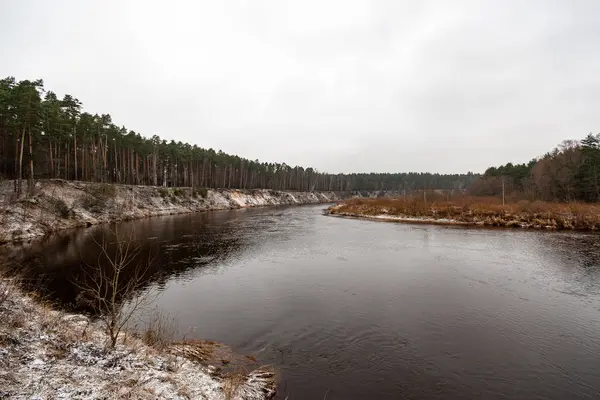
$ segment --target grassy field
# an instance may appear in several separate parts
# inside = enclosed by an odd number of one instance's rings
[[[400,220],[404,218],[420,218],[426,220],[433,220],[444,221],[448,223],[462,223],[485,226],[586,230],[600,230],[600,204],[568,203],[554,203],[535,201],[521,201],[503,205],[501,199],[490,197],[461,196],[450,199],[440,198],[436,199],[412,198],[390,198],[354,199],[339,203],[329,208],[328,212],[333,215],[361,217],[374,217],[393,220]]]

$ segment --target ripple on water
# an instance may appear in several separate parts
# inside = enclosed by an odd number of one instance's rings
[[[322,206],[306,207],[230,211],[150,219],[139,225],[138,234],[156,239],[146,241],[140,258],[155,250],[160,279],[147,282],[163,292],[156,305],[180,317],[180,332],[188,332],[188,337],[222,340],[244,354],[254,353],[263,362],[274,364],[282,371],[281,399],[388,399],[403,398],[426,399],[469,398],[502,399],[543,399],[600,398],[600,235],[472,229],[406,225],[322,217]],[[81,237],[66,247],[64,241],[49,239],[43,248],[30,250],[32,268],[51,277],[47,287],[62,301],[71,302],[77,291],[69,283],[73,272],[82,267],[80,253],[95,258],[92,238]],[[136,221],[122,224],[132,228]]]

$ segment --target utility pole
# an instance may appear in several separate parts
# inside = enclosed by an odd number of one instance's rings
[[[504,177],[501,178],[502,186],[502,202],[503,208],[505,205],[505,186]]]

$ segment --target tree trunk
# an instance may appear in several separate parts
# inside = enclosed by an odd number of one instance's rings
[[[70,155],[70,151],[69,142],[67,141],[66,145],[66,149],[64,161],[65,171],[65,180],[68,180],[69,178],[69,167]]]
[[[232,179],[233,171],[233,167],[231,164],[229,167],[229,173],[227,187],[230,188],[231,188]]]
[[[158,176],[157,169],[157,154],[156,149],[153,155],[153,185],[156,186],[158,185],[158,181],[157,174]]]
[[[135,154],[135,184],[138,185],[140,184],[139,179],[139,155],[137,151]]]
[[[194,166],[193,161],[190,161],[189,167],[190,175],[190,181],[192,190],[192,194],[193,193],[195,185],[194,178]]]
[[[82,169],[82,173],[81,180],[84,181],[88,180],[86,156],[86,147],[85,134],[83,135],[82,146],[81,163]]]
[[[103,146],[103,157],[104,167],[103,176],[104,178],[107,174],[107,160],[108,142],[106,134]]]
[[[18,170],[18,157],[17,157],[19,150],[19,138],[18,131],[15,135],[15,143],[14,164],[14,173],[16,174]],[[18,179],[14,179],[14,192],[18,194]]]
[[[53,142],[49,141],[49,148],[50,166],[50,172],[49,174],[50,178],[54,178],[55,177],[54,170],[53,151],[52,147],[52,143]]]
[[[20,147],[19,165],[18,176],[18,192],[19,196],[22,192],[22,164],[23,160],[24,142],[26,129],[23,127],[22,131]]]
[[[29,151],[29,170],[28,189],[29,195],[33,195],[34,187],[34,170],[33,155],[32,138],[31,129],[29,125],[28,127]]]
[[[597,172],[598,172],[597,168],[594,168],[594,179],[596,194],[595,202],[596,200],[596,202],[600,201],[600,189]]]
[[[118,162],[118,160],[117,145],[115,141],[114,153],[113,168],[112,167],[113,173],[113,182],[120,183],[120,174],[117,174]]]
[[[74,133],[74,180],[76,181],[78,178],[78,170],[77,151],[77,147],[76,132],[75,127],[73,131]]]

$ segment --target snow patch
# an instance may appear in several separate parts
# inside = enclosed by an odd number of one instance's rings
[[[0,304],[0,365],[0,398],[23,399],[103,399],[112,398],[159,399],[268,399],[274,395],[275,379],[273,371],[263,368],[250,372],[234,391],[232,396],[228,396],[226,379],[214,374],[214,368],[208,367],[169,350],[160,352],[131,337],[124,337],[114,349],[107,348],[107,335],[83,315],[67,314],[51,310],[19,292],[17,288],[11,287],[11,297]]]
[[[297,192],[260,189],[247,190],[235,189],[208,189],[205,197],[195,195],[190,188],[163,188],[148,186],[112,185],[112,197],[98,200],[97,194],[101,184],[87,182],[55,180],[45,180],[36,182],[36,194],[32,197],[14,198],[11,180],[0,185],[0,243],[22,240],[27,240],[60,230],[123,220],[210,210],[218,210],[290,204],[310,204],[332,202],[351,196],[346,192]]]

